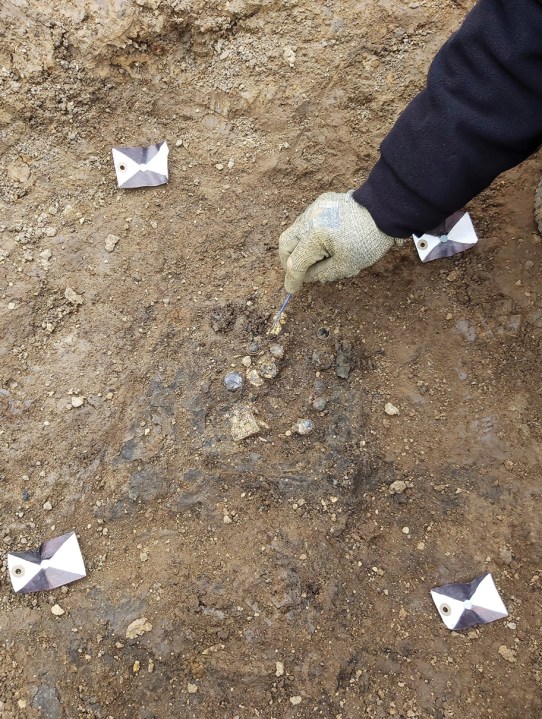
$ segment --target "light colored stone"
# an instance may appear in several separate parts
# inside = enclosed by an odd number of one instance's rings
[[[394,416],[399,415],[400,411],[397,407],[390,402],[387,402],[385,406],[384,410],[386,414],[390,416]]]
[[[389,490],[391,494],[398,494],[402,493],[406,490],[407,486],[406,482],[402,480],[396,480],[389,486]]]
[[[65,614],[65,610],[59,605],[58,604],[54,604],[51,608],[51,613],[55,616],[59,617]]]
[[[30,177],[30,167],[24,162],[20,158],[15,160],[8,164],[7,169],[7,174],[9,179],[18,182],[22,184],[27,182]]]
[[[43,509],[46,511],[51,511],[53,507],[52,508],[52,504],[48,499],[43,505]]]
[[[108,234],[105,240],[105,248],[107,252],[113,252],[116,246],[120,239],[119,237],[112,234]]]
[[[248,382],[252,385],[256,387],[260,387],[264,384],[264,380],[262,378],[259,374],[257,370],[252,369],[247,372],[246,378]]]
[[[80,396],[72,396],[71,399],[71,406],[75,408],[81,407],[84,403],[84,397]]]
[[[274,343],[269,346],[270,355],[271,354],[274,358],[278,359],[282,359],[284,356],[284,347],[278,343]]]
[[[296,53],[292,47],[287,44],[283,49],[283,59],[288,63],[290,67],[294,67],[296,59]]]
[[[187,692],[190,694],[194,694],[198,692],[198,687],[196,684],[190,683],[187,686]]]
[[[80,295],[75,292],[71,287],[67,287],[64,294],[65,298],[72,304],[76,305],[80,305],[84,303],[84,298]]]
[[[152,630],[152,624],[144,617],[137,619],[130,623],[126,630],[126,639],[134,639]]]
[[[279,677],[284,675],[284,663],[280,661],[276,661],[276,669],[275,674],[278,678]]]
[[[234,441],[239,441],[259,433],[260,428],[250,408],[244,405],[238,405],[233,410],[230,418],[231,430],[231,434]]]
[[[509,663],[516,663],[517,661],[516,657],[516,653],[509,648],[505,645],[500,645],[498,651],[499,655]]]
[[[302,697],[298,695],[290,697],[290,703],[295,706],[295,705],[299,705],[302,701]]]

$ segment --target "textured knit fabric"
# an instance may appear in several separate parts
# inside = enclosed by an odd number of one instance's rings
[[[379,230],[368,211],[353,200],[351,191],[347,193],[324,193],[313,202],[279,238],[279,253],[282,265],[286,271],[285,288],[288,293],[298,292],[304,282],[327,282],[355,276],[363,269],[375,263],[395,244],[402,241],[388,236]]]
[[[354,193],[354,198],[368,209],[380,230],[391,236],[404,237],[430,230],[488,186],[498,174],[522,162],[542,144],[542,0],[479,0],[458,31],[446,43],[436,56],[429,70],[426,87],[407,107],[381,145],[381,158],[371,172],[367,182]]]

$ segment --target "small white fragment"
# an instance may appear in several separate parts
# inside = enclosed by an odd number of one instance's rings
[[[407,486],[406,482],[402,480],[396,480],[389,486],[389,490],[391,494],[398,494],[402,493],[406,490]]]
[[[75,408],[80,407],[84,404],[84,397],[80,396],[72,396],[71,399],[71,406]]]
[[[105,240],[105,248],[107,252],[113,252],[120,238],[119,237],[112,234],[108,234]]]
[[[51,608],[51,613],[55,616],[59,617],[65,614],[65,610],[59,605],[58,604],[54,604]]]
[[[9,302],[7,306],[8,310],[12,310],[16,308],[16,303],[14,302]]]
[[[400,411],[397,407],[390,402],[387,402],[385,406],[384,410],[387,415],[392,416],[399,415]]]
[[[53,507],[52,508],[52,503],[48,499],[43,505],[43,509],[46,511],[51,511]]]
[[[290,67],[294,67],[296,59],[296,53],[292,47],[287,44],[283,49],[283,59],[288,63]]]
[[[67,287],[64,294],[65,298],[72,304],[77,305],[83,304],[84,300],[82,296],[78,294],[71,288]]]
[[[187,686],[187,690],[189,694],[194,694],[198,692],[198,687],[196,684],[190,683]]]
[[[290,703],[293,705],[298,705],[301,703],[302,699],[302,697],[298,695],[290,697]]]
[[[278,678],[279,677],[284,675],[284,663],[280,661],[276,661],[276,670],[275,674]]]

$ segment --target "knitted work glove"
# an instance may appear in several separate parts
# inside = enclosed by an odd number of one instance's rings
[[[282,266],[286,270],[285,287],[287,292],[296,293],[301,287],[303,282],[328,282],[356,275],[363,269],[375,263],[392,247],[403,242],[387,235],[379,230],[368,211],[352,198],[352,193],[323,193],[311,204],[279,238],[279,253]]]

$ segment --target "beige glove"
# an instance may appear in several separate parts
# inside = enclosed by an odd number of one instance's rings
[[[287,292],[296,293],[301,287],[303,282],[327,282],[353,276],[377,261],[395,244],[402,244],[403,240],[392,238],[379,230],[368,211],[353,199],[351,191],[347,193],[323,193],[311,204],[279,238],[279,253],[282,266],[286,271],[285,288]]]

